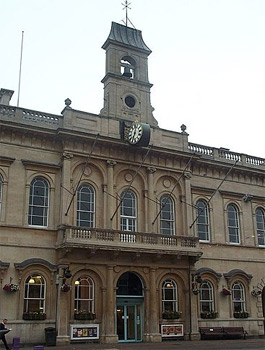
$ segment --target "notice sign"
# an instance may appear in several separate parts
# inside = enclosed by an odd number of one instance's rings
[[[162,337],[181,337],[184,335],[183,332],[183,324],[173,324],[169,325],[161,325],[161,333]]]
[[[74,325],[71,325],[71,340],[82,340],[95,339],[99,339],[99,325],[97,324],[78,324]]]

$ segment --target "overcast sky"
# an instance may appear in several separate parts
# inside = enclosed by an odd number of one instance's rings
[[[145,42],[153,52],[149,57],[149,80],[154,85],[151,90],[151,101],[155,109],[154,114],[161,128],[179,131],[181,124],[186,124],[190,142],[215,147],[225,147],[232,151],[265,158],[264,142],[265,110],[265,0],[130,0],[129,18],[135,27],[141,30]],[[22,30],[24,34],[20,101],[19,106],[49,113],[60,114],[64,106],[64,101],[68,96],[72,101],[72,108],[98,114],[103,106],[103,85],[101,81],[105,73],[105,52],[101,47],[108,36],[112,21],[122,24],[126,14],[122,4],[126,0],[0,0],[0,40],[1,44],[0,65],[0,88],[16,90],[10,103],[17,106],[18,80]]]

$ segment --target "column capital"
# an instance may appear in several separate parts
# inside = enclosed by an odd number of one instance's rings
[[[185,171],[183,175],[183,176],[185,179],[186,180],[190,180],[192,176],[190,171]]]
[[[73,154],[69,152],[65,151],[64,151],[62,155],[63,159],[69,160],[73,158]]]
[[[108,160],[107,161],[107,166],[109,167],[113,167],[118,163],[115,161],[110,159]]]
[[[154,167],[148,167],[147,170],[147,172],[151,174],[155,173],[157,169]]]

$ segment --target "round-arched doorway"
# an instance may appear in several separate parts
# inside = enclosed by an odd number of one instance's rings
[[[142,342],[143,326],[143,300],[144,302],[143,284],[141,280],[138,275],[132,272],[127,272],[121,275],[117,283],[116,304],[116,326],[119,342]]]

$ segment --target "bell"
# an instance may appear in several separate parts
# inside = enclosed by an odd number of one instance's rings
[[[126,77],[131,78],[132,76],[132,74],[129,67],[125,67],[124,69],[123,76]]]

